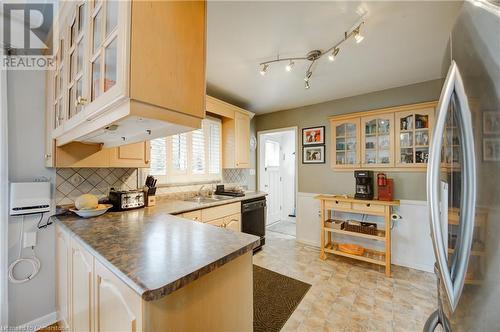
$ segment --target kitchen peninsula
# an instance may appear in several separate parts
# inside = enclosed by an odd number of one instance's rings
[[[59,287],[57,298],[62,324],[92,329],[130,331],[189,330],[219,331],[224,330],[251,331],[253,319],[253,300],[252,249],[258,245],[258,237],[215,227],[173,216],[170,208],[162,209],[161,204],[157,207],[123,212],[110,212],[97,218],[83,219],[71,213],[55,217],[56,223],[57,280]]]

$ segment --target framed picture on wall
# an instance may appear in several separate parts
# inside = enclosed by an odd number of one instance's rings
[[[483,113],[483,133],[486,134],[500,134],[500,112],[496,111],[487,111]]]
[[[483,141],[483,160],[486,161],[492,161],[496,162],[500,161],[500,138],[484,138]]]
[[[303,164],[321,164],[325,163],[325,148],[324,144],[319,146],[304,146],[302,155],[303,161],[302,159]]]
[[[325,133],[325,126],[321,126],[317,127],[303,128],[302,131],[303,146],[311,145],[324,144],[325,142],[324,131]]]

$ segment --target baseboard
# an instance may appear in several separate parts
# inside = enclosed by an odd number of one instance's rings
[[[306,245],[318,248],[319,250],[320,246],[318,244],[312,241],[303,240],[296,238],[296,242]]]
[[[51,325],[57,322],[57,312],[53,312],[41,317],[40,317],[22,325],[18,326],[16,329],[20,331],[36,331],[40,329]]]
[[[434,266],[432,265],[420,264],[416,263],[410,263],[398,261],[394,261],[393,259],[392,264],[395,265],[410,268],[416,270],[432,273],[434,272]]]

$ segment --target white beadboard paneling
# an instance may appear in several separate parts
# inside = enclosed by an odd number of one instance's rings
[[[299,192],[297,195],[297,206],[296,229],[297,233],[296,235],[297,241],[310,245],[316,246],[320,246],[320,205],[318,200],[313,198],[318,194],[310,193],[303,193]]]
[[[401,200],[399,207],[395,208],[394,212],[400,214],[403,218],[395,222],[392,232],[392,264],[403,266],[432,273],[435,260],[430,234],[429,219],[429,213],[426,201],[419,201]],[[310,245],[316,246],[320,247],[320,223],[319,218],[320,209],[318,200],[314,199],[315,193],[305,193],[299,192],[297,196],[297,241]],[[373,243],[375,248],[378,243],[375,243],[352,237],[347,237],[348,241],[354,243],[358,243],[365,246]]]

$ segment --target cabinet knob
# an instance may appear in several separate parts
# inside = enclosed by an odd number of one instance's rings
[[[82,97],[83,96],[78,96],[76,101],[75,102],[75,106],[77,106],[84,105],[88,103],[88,100],[87,99]]]

